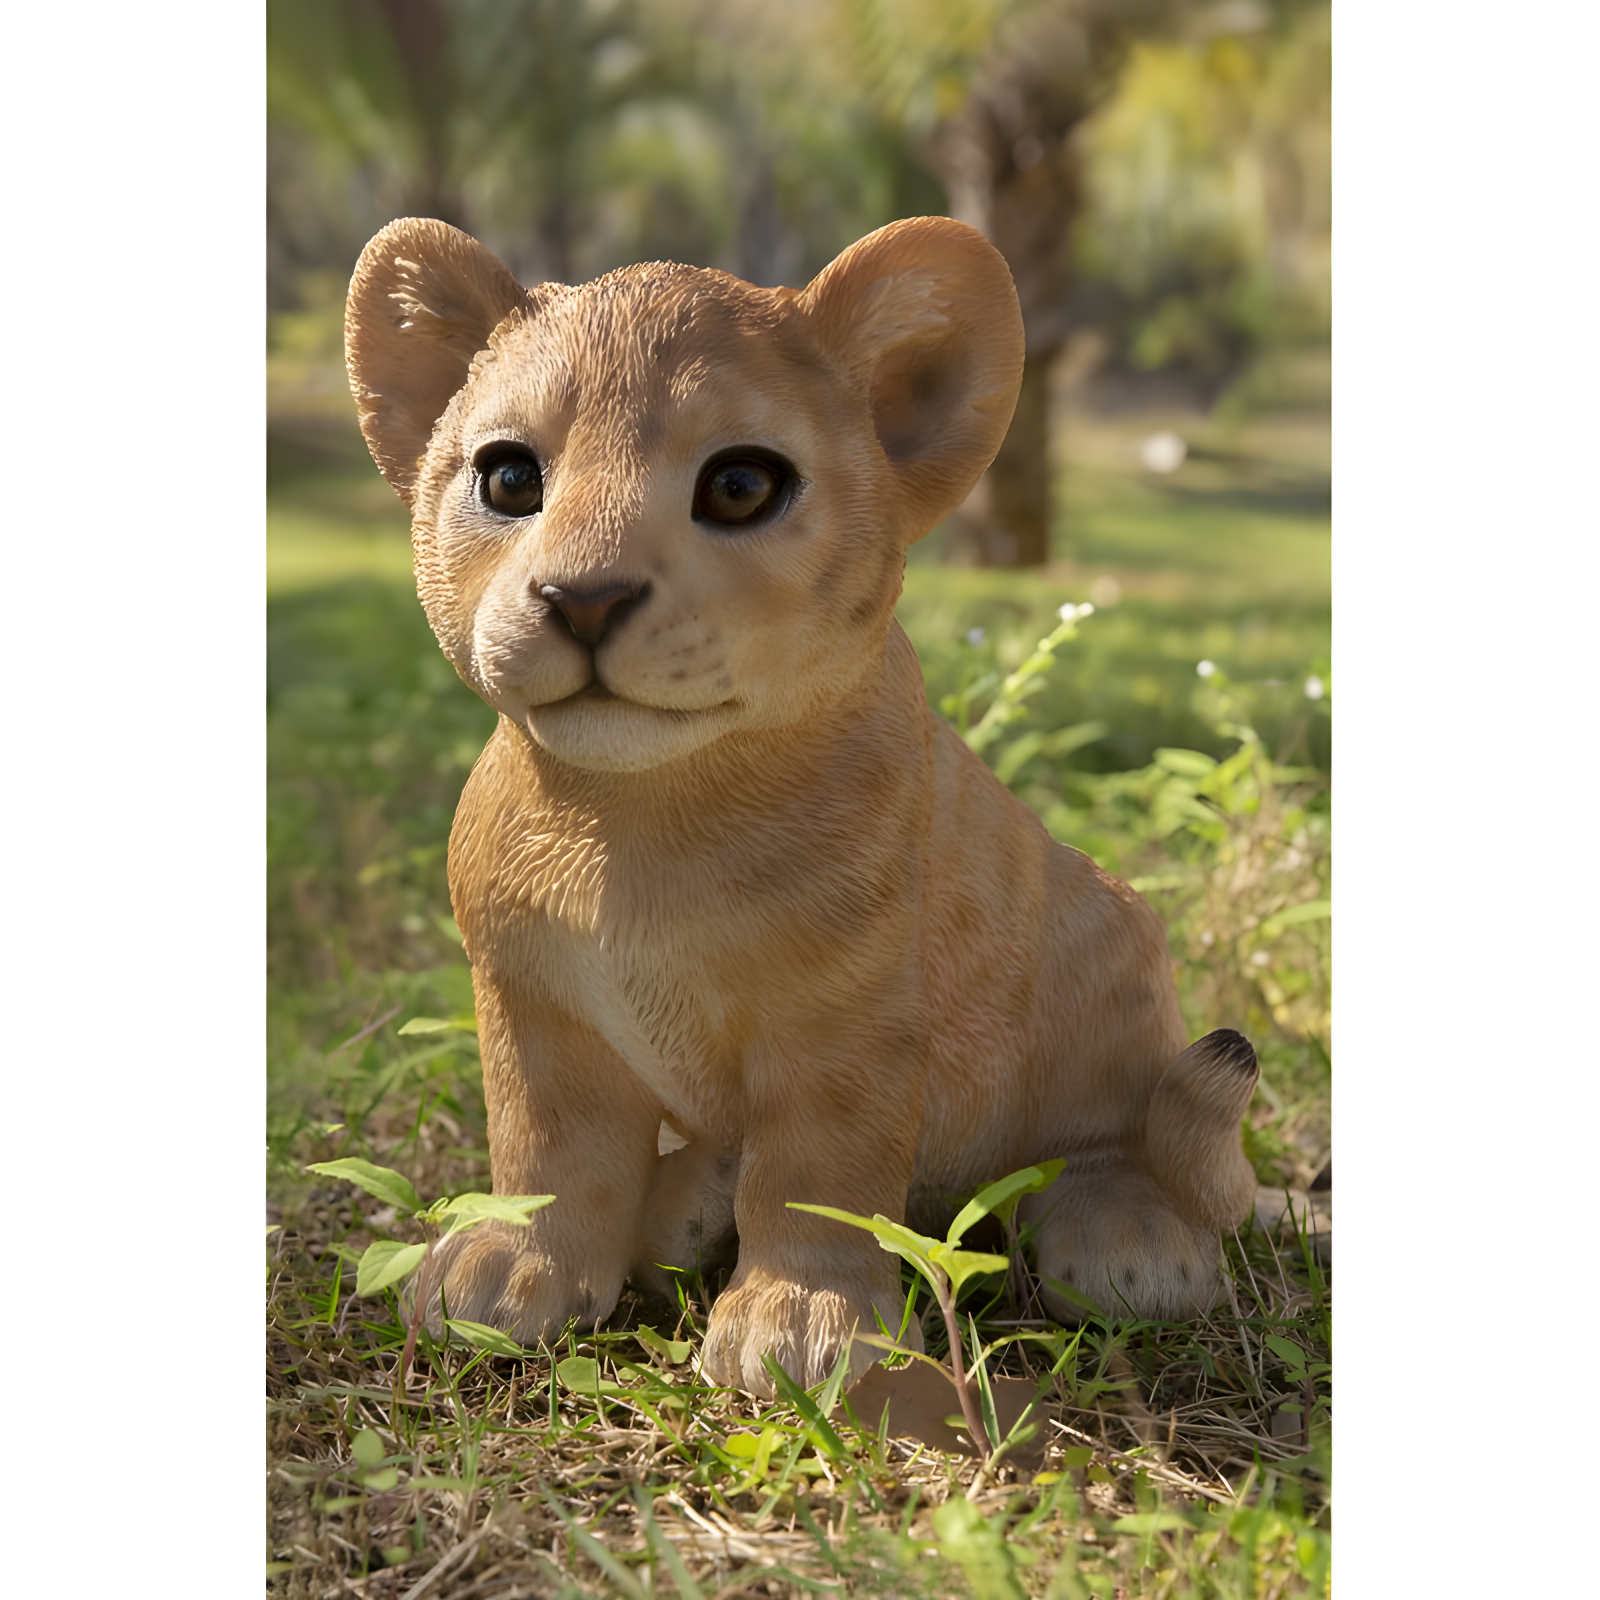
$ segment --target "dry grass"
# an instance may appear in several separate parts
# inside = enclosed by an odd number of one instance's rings
[[[832,1454],[796,1410],[697,1384],[691,1359],[677,1365],[629,1332],[642,1325],[693,1342],[707,1307],[698,1293],[673,1306],[626,1297],[606,1327],[520,1359],[433,1346],[403,1386],[397,1381],[402,1332],[392,1297],[361,1301],[350,1295],[354,1255],[373,1237],[415,1237],[367,1196],[337,1182],[302,1191],[269,1238],[269,1593],[290,1597],[477,1597],[675,1593],[704,1596],[825,1594],[1296,1595],[1324,1592],[1327,1560],[1325,1382],[1296,1383],[1264,1335],[1326,1359],[1327,1288],[1304,1239],[1291,1224],[1229,1242],[1232,1307],[1203,1323],[1089,1325],[1052,1379],[1049,1354],[1024,1342],[1008,1345],[997,1369],[1045,1382],[1041,1466],[981,1473],[977,1460],[878,1432],[878,1418],[836,1414],[841,1451]],[[425,1191],[480,1186],[482,1171],[447,1151],[463,1132],[448,1116],[420,1127],[376,1114],[368,1133],[375,1153],[404,1145]],[[575,1356],[596,1357],[605,1380],[598,1396],[565,1381],[559,1364]],[[970,1302],[987,1337],[1015,1333],[1014,1316],[977,1294]],[[341,1136],[306,1136],[307,1158],[330,1155]],[[930,1349],[940,1349],[937,1313],[925,1323]]]

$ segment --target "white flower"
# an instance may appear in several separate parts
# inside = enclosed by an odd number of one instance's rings
[[[974,627],[968,631],[965,637],[968,644],[974,647],[981,645],[986,637],[985,629],[979,627]]]
[[[1216,670],[1215,664],[1209,660],[1203,660],[1198,663],[1196,668],[1197,674],[1203,678],[1208,678],[1214,674]]]
[[[1188,447],[1181,437],[1170,431],[1163,431],[1147,437],[1140,445],[1140,459],[1147,470],[1164,475],[1175,471],[1185,460]]]
[[[1312,675],[1305,680],[1304,691],[1306,698],[1313,700],[1319,700],[1323,695],[1325,689],[1322,681],[1319,677]]]
[[[1095,608],[1093,604],[1089,602],[1078,604],[1069,601],[1061,606],[1058,611],[1058,616],[1063,623],[1070,623],[1093,614]]]

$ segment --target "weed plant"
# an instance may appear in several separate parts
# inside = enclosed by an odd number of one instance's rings
[[[1024,1236],[993,1239],[1024,1262],[968,1275],[947,1309],[908,1263],[903,1287],[932,1359],[947,1361],[957,1321],[994,1377],[1030,1380],[1040,1394],[1034,1459],[1007,1450],[986,1467],[979,1440],[953,1453],[890,1432],[831,1384],[766,1403],[699,1383],[693,1359],[718,1284],[685,1274],[671,1303],[626,1296],[604,1326],[531,1352],[465,1324],[442,1346],[421,1331],[411,1373],[400,1373],[412,1322],[393,1285],[356,1293],[361,1259],[412,1260],[427,1239],[414,1194],[465,1195],[490,1187],[471,982],[445,895],[443,854],[453,802],[493,718],[449,673],[396,569],[393,523],[338,512],[350,558],[339,581],[294,577],[295,506],[280,500],[282,571],[273,604],[268,1303],[268,1592],[285,1597],[884,1595],[1281,1597],[1329,1592],[1331,1364],[1326,1225],[1305,1192],[1328,1158],[1328,664],[1312,650],[1263,687],[1242,660],[1163,677],[1160,715],[1147,716],[1102,675],[1143,671],[1126,640],[1138,606],[1092,613],[1047,580],[1020,587],[1016,610],[996,615],[985,575],[912,576],[902,615],[928,663],[929,697],[1056,835],[1135,883],[1165,917],[1190,1034],[1230,1025],[1252,1036],[1264,1067],[1244,1134],[1264,1192],[1257,1216],[1225,1243],[1228,1298],[1210,1317],[1180,1324],[1092,1315],[1064,1330],[1036,1317]],[[397,1203],[309,1167],[357,1160],[399,1170],[414,1189]]]

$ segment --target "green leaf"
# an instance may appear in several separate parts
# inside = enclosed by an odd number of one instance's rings
[[[331,1162],[310,1164],[305,1171],[351,1182],[383,1201],[414,1215],[422,1211],[422,1203],[414,1188],[402,1175],[392,1169],[381,1167],[359,1158],[343,1158]]]
[[[647,1545],[667,1568],[681,1600],[705,1600],[704,1591],[693,1578],[672,1541],[665,1536],[655,1522],[651,1498],[641,1485],[635,1484],[633,1492],[645,1533]]]
[[[446,1019],[418,1016],[409,1020],[396,1031],[399,1035],[404,1036],[454,1031],[478,1032],[476,1016],[466,1015]]]
[[[788,1208],[822,1215],[875,1234],[884,1249],[901,1255],[929,1277],[933,1250],[939,1246],[939,1241],[917,1233],[879,1214],[868,1218],[831,1207],[789,1201]]]
[[[1184,1517],[1173,1512],[1160,1511],[1134,1514],[1122,1517],[1112,1523],[1112,1530],[1117,1533],[1143,1535],[1169,1531],[1180,1531],[1191,1526]]]
[[[1043,746],[1043,754],[1055,757],[1063,756],[1105,737],[1110,730],[1106,722],[1095,720],[1076,725],[1060,730],[1046,739]]]
[[[819,1446],[834,1460],[842,1459],[845,1453],[845,1445],[816,1403],[769,1353],[762,1356],[762,1363],[773,1381],[777,1392],[810,1424],[810,1431]]]
[[[947,1234],[948,1244],[958,1244],[965,1232],[985,1214],[994,1214],[1003,1223],[1009,1223],[1023,1194],[1041,1192],[1059,1177],[1067,1164],[1063,1157],[1031,1166],[997,1180],[980,1190],[957,1215]]]
[[[924,1363],[940,1374],[947,1382],[954,1383],[952,1370],[924,1352],[913,1350],[885,1336],[858,1332],[853,1336],[854,1340],[896,1355],[907,1356]]]
[[[595,1537],[577,1524],[561,1505],[553,1493],[546,1492],[546,1502],[568,1531],[569,1535],[586,1556],[609,1578],[616,1591],[628,1600],[649,1600],[648,1593],[631,1571],[624,1565]]]
[[[1025,1594],[1016,1573],[1014,1557],[1004,1538],[1005,1513],[1002,1509],[994,1523],[987,1522],[972,1503],[957,1493],[932,1511],[932,1525],[943,1553],[960,1565],[977,1600],[1024,1600]]]
[[[353,1438],[351,1448],[353,1458],[362,1468],[370,1471],[380,1465],[386,1453],[382,1438],[372,1429],[362,1429]]]
[[[961,1251],[944,1242],[935,1242],[929,1254],[934,1265],[949,1277],[952,1297],[956,1296],[967,1279],[978,1275],[1009,1270],[1010,1262],[1006,1256],[983,1252]]]
[[[1063,1300],[1094,1317],[1104,1320],[1105,1314],[1101,1307],[1090,1297],[1082,1291],[1059,1280],[1047,1276],[1044,1280],[1045,1286]]]
[[[437,1202],[426,1212],[427,1220],[442,1223],[448,1219],[447,1234],[461,1232],[491,1220],[522,1226],[528,1225],[533,1212],[551,1204],[556,1197],[552,1195],[526,1195],[510,1196],[486,1194],[473,1192]]]
[[[981,1345],[974,1317],[969,1314],[969,1334],[978,1384],[980,1417],[992,1451],[1002,1443],[991,1385],[986,1362],[981,1353]]]
[[[490,1353],[515,1357],[528,1355],[527,1349],[501,1330],[463,1319],[453,1319],[445,1318],[445,1328],[459,1335],[472,1346]]]
[[[651,1326],[641,1326],[633,1330],[634,1336],[639,1342],[675,1366],[687,1361],[692,1350],[692,1342],[670,1340],[664,1337]]]
[[[1331,902],[1326,899],[1314,899],[1286,909],[1267,918],[1261,925],[1261,932],[1270,935],[1286,927],[1308,922],[1331,919]]]
[[[1215,759],[1201,752],[1186,749],[1158,748],[1154,753],[1154,764],[1165,771],[1181,777],[1199,779],[1209,776],[1218,765]]]
[[[1307,1352],[1284,1338],[1269,1333],[1262,1336],[1264,1345],[1271,1350],[1293,1370],[1301,1372],[1305,1371],[1308,1359]]]
[[[560,1385],[572,1394],[593,1398],[597,1395],[616,1395],[626,1392],[622,1385],[600,1376],[599,1362],[593,1357],[574,1356],[564,1359],[556,1365],[555,1372]]]
[[[373,1295],[409,1276],[423,1261],[427,1253],[427,1244],[407,1245],[397,1241],[377,1241],[368,1247],[358,1265],[356,1292],[359,1297]]]

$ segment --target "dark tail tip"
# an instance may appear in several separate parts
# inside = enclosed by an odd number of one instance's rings
[[[1223,1028],[1214,1030],[1205,1036],[1192,1047],[1197,1055],[1203,1054],[1210,1060],[1243,1076],[1255,1076],[1258,1071],[1256,1052],[1248,1039],[1236,1030]]]

